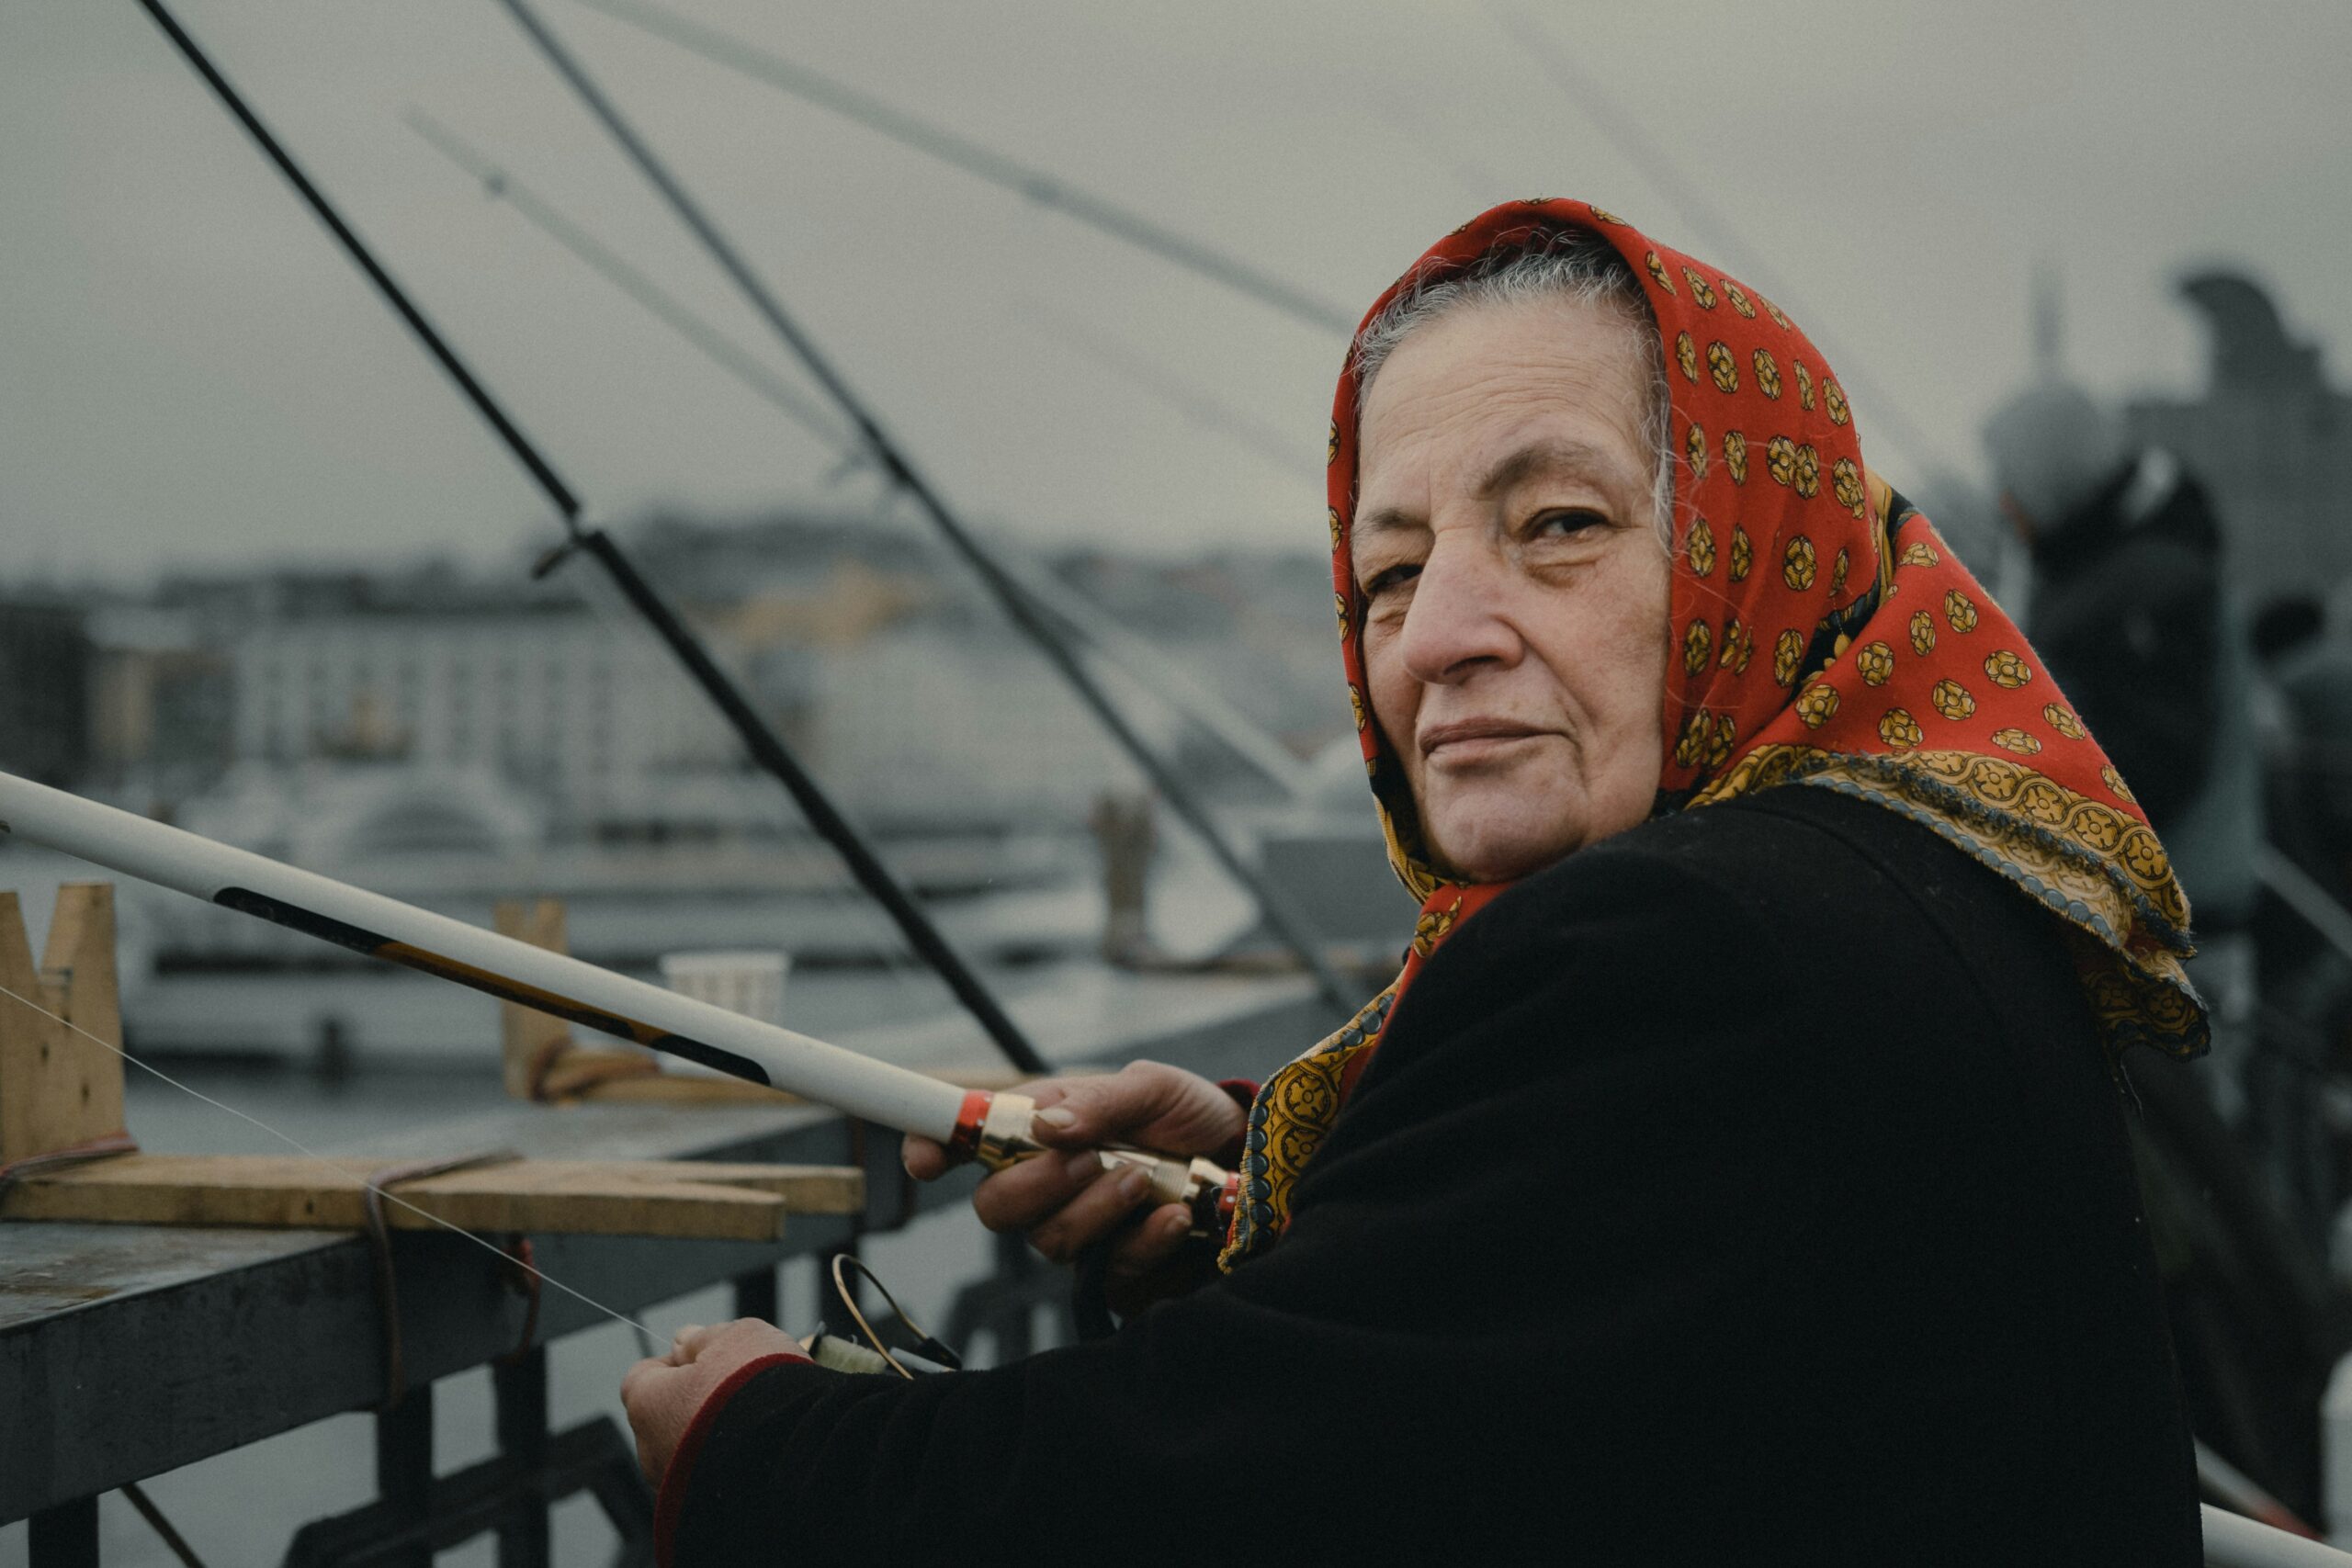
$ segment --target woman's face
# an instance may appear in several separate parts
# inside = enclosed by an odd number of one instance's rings
[[[1363,647],[1374,715],[1406,772],[1425,838],[1442,872],[1476,883],[1521,877],[1647,817],[1661,776],[1670,567],[1654,524],[1655,451],[1641,435],[1650,378],[1634,333],[1614,314],[1563,299],[1459,310],[1409,333],[1378,372],[1359,413],[1359,494],[1352,533],[1352,570],[1364,599]]]

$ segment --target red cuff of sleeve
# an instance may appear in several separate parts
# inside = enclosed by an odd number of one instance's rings
[[[793,1362],[811,1363],[807,1356],[776,1351],[757,1358],[732,1371],[699,1404],[663,1472],[658,1494],[654,1527],[657,1562],[661,1568],[671,1568],[673,1545],[695,1461],[726,1404],[737,1391],[757,1374],[775,1365]]]

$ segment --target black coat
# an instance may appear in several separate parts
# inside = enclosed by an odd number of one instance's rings
[[[2052,918],[1956,850],[1880,807],[1799,786],[1658,820],[1579,853],[1494,902],[1430,961],[1306,1179],[1284,1239],[1229,1279],[1150,1311],[1110,1341],[1044,1353],[1005,1369],[905,1382],[786,1365],[754,1376],[720,1412],[685,1482],[678,1564],[1442,1562],[2191,1565],[2200,1557],[2190,1445],[2115,1089]]]

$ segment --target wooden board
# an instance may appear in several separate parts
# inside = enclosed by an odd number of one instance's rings
[[[530,1100],[548,1064],[564,1054],[571,1045],[570,1025],[564,1021],[510,1001],[502,1001],[500,1007],[504,1087],[510,1096]],[[494,926],[500,934],[560,953],[568,953],[566,908],[561,900],[541,898],[528,905],[519,900],[500,900],[494,907]]]
[[[396,1229],[427,1229],[438,1221],[470,1231],[629,1235],[757,1241],[780,1239],[787,1215],[857,1213],[864,1203],[864,1173],[851,1167],[718,1164],[713,1162],[516,1160],[399,1183],[390,1190],[401,1202],[385,1204],[386,1219]],[[291,1156],[126,1155],[28,1178],[0,1194],[0,1219],[357,1230],[365,1225],[364,1169]]]
[[[47,1154],[120,1134],[124,1129],[120,1016],[117,991],[114,908],[110,883],[74,883],[60,887],[41,966],[35,969],[17,895],[0,892],[0,984],[24,1002],[0,996],[0,1164]],[[27,1002],[69,1021],[105,1044],[94,1043]]]

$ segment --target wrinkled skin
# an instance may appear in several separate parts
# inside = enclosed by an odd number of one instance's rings
[[[1648,817],[1662,768],[1670,570],[1655,525],[1655,453],[1641,433],[1648,375],[1639,339],[1615,313],[1563,299],[1457,310],[1407,336],[1379,371],[1363,404],[1352,570],[1363,601],[1363,649],[1373,715],[1406,772],[1426,840],[1442,870],[1465,881],[1498,882],[1523,876]]]
[[[624,1377],[619,1391],[636,1441],[640,1466],[649,1482],[658,1488],[699,1405],[738,1368],[764,1356],[780,1355],[806,1359],[800,1343],[771,1324],[748,1317],[718,1326],[685,1325],[678,1330],[667,1354],[637,1361]]]

